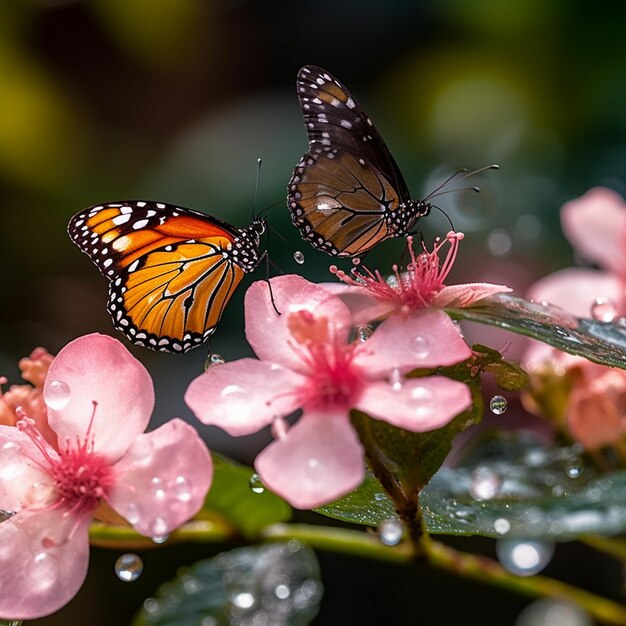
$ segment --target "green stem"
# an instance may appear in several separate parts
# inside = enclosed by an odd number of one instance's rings
[[[348,529],[298,524],[281,524],[269,525],[259,533],[259,539],[272,541],[296,539],[314,548],[401,564],[411,564],[421,554],[425,555],[428,563],[437,568],[459,576],[489,584],[531,597],[540,598],[545,597],[562,599],[577,604],[598,621],[615,626],[626,626],[626,608],[617,603],[578,588],[544,576],[520,577],[514,575],[492,560],[482,556],[461,552],[433,540],[427,534],[421,537],[418,550],[409,541],[393,547],[384,546],[373,534]],[[195,520],[187,523],[171,534],[168,543],[179,542],[216,543],[229,539],[237,535],[236,529],[220,518],[208,520]],[[91,544],[118,549],[138,549],[158,546],[129,527],[93,524],[90,530]],[[615,556],[626,556],[624,543],[593,537],[585,537],[585,542]]]
[[[606,554],[620,561],[626,562],[626,541],[622,539],[612,538],[593,535],[584,535],[584,536],[577,538],[582,542],[597,550]]]

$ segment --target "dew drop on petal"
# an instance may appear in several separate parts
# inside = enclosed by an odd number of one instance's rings
[[[426,337],[422,336],[416,336],[409,341],[409,349],[416,357],[421,359],[426,357],[429,353],[430,349],[430,342]]]
[[[472,473],[469,491],[473,498],[478,501],[489,500],[495,497],[499,492],[503,482],[502,477],[488,467],[477,467]]]
[[[389,383],[394,391],[400,391],[402,388],[404,382],[404,378],[402,374],[399,369],[395,368],[390,372],[389,379]]]
[[[408,405],[418,411],[427,413],[431,410],[434,399],[434,394],[426,387],[418,385],[411,390],[408,401]]]
[[[151,479],[151,487],[152,493],[154,497],[160,500],[164,500],[166,496],[165,485],[163,479],[157,476],[156,476]]]
[[[140,521],[141,517],[140,511],[138,506],[134,503],[129,503],[126,507],[123,514],[126,519],[131,525],[135,525]]]
[[[510,530],[511,526],[510,521],[505,518],[499,518],[494,521],[493,527],[497,534],[503,535],[507,534]]]
[[[300,251],[295,251],[293,255],[293,257],[296,262],[297,263],[301,265],[304,264],[305,260],[304,254]]]
[[[257,473],[253,473],[249,480],[249,485],[252,492],[258,494],[264,493],[265,487],[261,479]]]
[[[178,476],[168,484],[169,490],[173,493],[176,499],[182,502],[186,502],[190,500],[192,495],[192,486],[190,481],[185,476]]]
[[[384,545],[393,546],[399,544],[402,538],[404,529],[401,521],[394,518],[390,518],[382,521],[377,528],[377,532],[379,539]]]
[[[69,402],[71,395],[71,390],[68,384],[59,380],[53,380],[46,386],[45,400],[46,404],[53,410],[62,410]]]
[[[247,609],[252,607],[255,603],[255,599],[253,594],[248,592],[241,592],[236,594],[232,598],[232,603],[237,607],[241,609]]]
[[[56,584],[59,568],[58,558],[54,555],[47,551],[41,551],[29,559],[26,566],[30,590],[34,592],[43,592]]]
[[[218,365],[224,364],[225,360],[220,354],[216,353],[210,353],[205,360],[204,369],[206,371],[212,367]]]
[[[24,508],[31,510],[43,509],[46,508],[53,503],[57,496],[56,490],[51,482],[34,482],[28,489],[24,497]]]
[[[491,411],[496,415],[502,415],[507,409],[508,404],[506,398],[501,395],[496,395],[491,398],[489,405]]]
[[[143,561],[138,555],[131,553],[127,553],[120,556],[115,563],[115,573],[120,580],[124,582],[134,582],[140,577],[143,571]]]
[[[242,420],[248,415],[250,410],[248,404],[248,394],[246,390],[240,386],[235,384],[229,384],[222,389],[220,393],[221,399],[229,403],[229,412],[233,414],[238,414],[238,417]]]
[[[609,297],[601,296],[595,299],[591,306],[590,312],[592,317],[596,320],[604,322],[613,322],[617,316],[617,308],[614,302]]]
[[[496,553],[500,562],[505,569],[514,574],[520,576],[530,576],[538,573],[544,569],[550,561],[554,552],[554,543],[537,540],[501,539],[496,542]]]
[[[167,534],[168,528],[167,523],[164,519],[160,517],[156,517],[152,524],[151,533],[151,539],[153,542],[158,544],[163,543],[168,539],[169,535]]]
[[[371,326],[367,325],[356,326],[356,337],[358,341],[363,342],[367,341],[373,334],[373,330]]]

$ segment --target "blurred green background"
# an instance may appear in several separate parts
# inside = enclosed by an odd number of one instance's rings
[[[328,279],[329,257],[311,250],[292,226],[283,200],[292,169],[308,145],[295,92],[296,71],[307,62],[323,66],[346,84],[375,121],[401,167],[415,199],[423,197],[454,169],[498,163],[502,169],[477,176],[482,192],[444,195],[437,203],[467,235],[453,279],[507,283],[521,295],[534,278],[571,263],[572,252],[560,233],[557,209],[566,201],[601,183],[625,192],[626,152],[626,7],[620,2],[595,3],[559,0],[312,1],[192,0],[4,0],[0,5],[0,258],[3,292],[0,310],[0,371],[17,383],[16,360],[41,344],[56,353],[69,339],[94,330],[115,335],[105,310],[106,282],[64,233],[69,217],[87,205],[120,199],[150,199],[171,202],[211,213],[242,227],[251,220],[257,157],[264,159],[256,211],[277,203],[267,214],[272,225],[307,256],[302,268],[276,236],[270,239],[270,256],[283,272],[299,272],[314,280]],[[330,588],[318,624],[331,624],[351,604],[365,607],[359,623],[375,624],[391,606],[401,606],[397,624],[410,614],[428,625],[451,623],[453,606],[437,616],[422,603],[435,603],[446,586],[485,609],[478,624],[509,624],[526,601],[444,579],[409,601],[403,591],[429,574],[386,580],[380,595],[360,593],[377,578],[377,568],[363,569],[359,560],[333,561],[324,574],[345,584],[347,563],[359,568],[360,586],[343,595]],[[84,594],[60,614],[39,624],[127,623],[127,616],[175,567],[177,556],[159,573],[159,556],[147,557],[147,571],[132,591],[114,578],[112,564],[117,555],[98,551]],[[155,376],[158,398],[155,425],[175,415],[189,416],[180,398],[187,384],[201,370],[207,351],[203,347],[184,357],[134,350]],[[248,353],[242,332],[242,289],[236,295],[211,347],[229,360]],[[214,429],[202,429],[213,448],[248,461],[268,435],[233,442]],[[368,258],[368,265],[384,269],[399,259],[403,246],[389,241]],[[427,241],[447,231],[446,219],[435,212],[423,225]],[[111,585],[120,607],[108,609],[102,585]]]

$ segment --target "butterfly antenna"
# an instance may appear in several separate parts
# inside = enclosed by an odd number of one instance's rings
[[[467,190],[473,190],[478,191],[479,189],[475,187],[442,191],[444,188],[453,183],[457,183],[467,178],[487,170],[494,169],[499,169],[499,166],[495,164],[490,164],[492,165],[485,166],[469,172],[465,169],[458,170],[441,183],[440,185],[425,197],[423,201],[425,202],[434,197],[446,193]]]
[[[255,185],[252,204],[252,218],[254,222],[255,218],[255,210],[260,182],[260,176],[261,170],[262,160],[259,156],[257,159],[257,164]]]

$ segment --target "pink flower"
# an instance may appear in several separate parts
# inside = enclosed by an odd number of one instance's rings
[[[561,220],[563,231],[574,248],[583,257],[598,264],[603,270],[583,268],[568,268],[552,274],[538,281],[530,290],[528,296],[536,301],[545,300],[563,307],[580,317],[595,317],[604,321],[612,321],[615,317],[626,315],[626,205],[620,195],[609,189],[598,187],[591,190],[579,198],[566,203],[561,210]],[[603,307],[594,304],[598,298],[609,304]]]
[[[20,409],[17,427],[0,426],[0,504],[14,515],[0,524],[0,616],[16,619],[30,619],[50,614],[68,602],[77,592],[85,578],[88,564],[88,528],[96,507],[106,502],[140,533],[147,536],[165,535],[195,514],[202,505],[212,477],[212,462],[207,449],[192,427],[176,418],[150,433],[142,434],[148,423],[154,403],[154,391],[148,372],[116,339],[96,334],[76,339],[62,349],[50,366],[43,393],[50,424],[60,443],[55,448],[44,440],[34,422]]]
[[[571,244],[583,256],[605,269],[569,268],[554,273],[537,281],[529,290],[528,297],[536,301],[553,303],[580,317],[594,317],[603,321],[610,321],[626,313],[626,204],[616,192],[603,188],[594,188],[579,198],[566,203],[561,210],[562,227]],[[626,431],[626,415],[623,411],[623,403],[626,398],[626,372],[594,364],[581,357],[566,354],[539,342],[531,341],[523,359],[523,365],[531,374],[536,373],[540,381],[550,374],[566,378],[570,389],[560,415],[552,415],[559,422],[564,422],[571,437],[589,449],[616,444],[623,438]]]
[[[314,508],[352,491],[362,481],[364,474],[363,450],[349,419],[349,410],[355,408],[395,426],[416,432],[431,430],[442,426],[471,405],[470,392],[464,384],[439,376],[402,380],[403,375],[418,367],[427,368],[457,363],[469,357],[471,352],[446,314],[432,308],[421,310],[418,315],[384,321],[366,342],[349,342],[352,322],[347,306],[321,286],[313,284],[298,276],[282,276],[271,280],[271,287],[278,314],[271,303],[267,281],[255,282],[245,295],[246,336],[260,360],[247,358],[213,367],[192,382],[184,396],[187,404],[202,422],[219,426],[232,435],[246,435],[273,423],[277,439],[258,455],[254,467],[267,486],[298,508]],[[304,412],[295,425],[288,429],[281,419],[301,407]]]
[[[407,237],[408,249],[411,259],[405,271],[401,271],[397,265],[392,266],[393,273],[388,277],[383,277],[379,271],[372,272],[366,268],[352,270],[353,277],[333,265],[330,270],[349,287],[334,283],[326,283],[324,286],[343,299],[350,308],[355,324],[365,324],[373,320],[382,319],[396,313],[405,313],[430,306],[441,308],[450,307],[468,307],[480,300],[496,293],[512,291],[509,287],[484,283],[474,283],[446,286],[444,282],[452,268],[457,255],[459,242],[464,238],[463,234],[450,231],[443,241],[437,239],[430,253],[422,242],[422,252],[417,256],[413,244],[413,237]],[[450,246],[446,256],[442,263],[438,254],[446,243]]]
[[[20,359],[18,366],[24,379],[32,385],[13,385],[4,394],[0,389],[0,424],[15,426],[18,420],[16,413],[17,407],[21,407],[36,423],[39,430],[44,438],[52,445],[56,445],[56,437],[48,425],[47,416],[47,410],[43,398],[43,385],[49,368],[54,357],[42,347],[34,349],[30,356]],[[6,378],[0,376],[0,385],[6,383]]]

